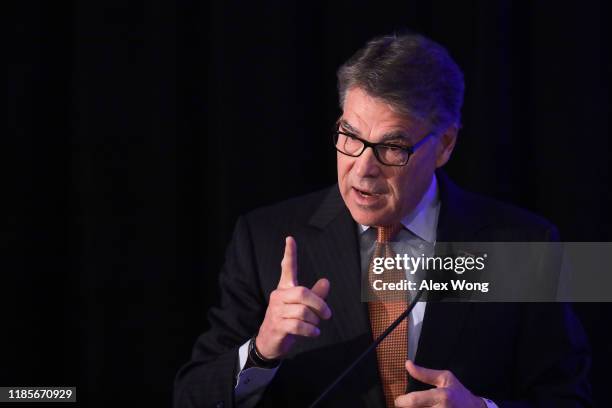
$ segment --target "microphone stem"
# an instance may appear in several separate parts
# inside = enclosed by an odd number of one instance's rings
[[[373,350],[386,338],[388,334],[392,332],[410,313],[420,298],[425,289],[420,289],[405,311],[380,335],[369,347],[360,354],[358,358],[351,363],[336,379],[333,383],[326,388],[323,392],[308,408],[315,408],[335,387],[351,370]]]

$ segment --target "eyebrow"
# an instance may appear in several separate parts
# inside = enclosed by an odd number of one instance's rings
[[[404,131],[400,130],[396,130],[390,132],[383,135],[379,143],[384,143],[389,141],[398,140],[404,141],[410,143],[410,139],[408,135]],[[348,123],[345,119],[340,119],[340,125],[347,130],[357,136],[360,136],[360,132],[355,128]]]

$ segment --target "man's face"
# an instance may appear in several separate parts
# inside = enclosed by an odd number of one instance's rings
[[[353,157],[337,152],[338,181],[341,194],[354,220],[363,225],[378,226],[396,223],[415,209],[429,186],[436,168],[445,163],[454,145],[454,137],[451,146],[444,146],[447,138],[436,136],[431,137],[415,151],[405,166],[398,167],[382,165],[376,158],[372,149],[368,148],[358,157]],[[418,142],[431,131],[426,124],[397,113],[384,101],[372,97],[357,86],[347,92],[342,116],[340,120],[340,129],[371,142],[384,142],[398,145],[411,146]]]

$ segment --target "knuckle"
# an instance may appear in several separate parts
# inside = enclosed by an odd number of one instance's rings
[[[280,301],[282,297],[282,291],[278,289],[276,289],[272,291],[270,295],[270,302],[274,302],[276,303]]]
[[[447,370],[443,370],[442,375],[442,376],[447,382],[451,381],[454,377],[453,373],[451,371]]]
[[[274,289],[270,294],[270,303],[271,303],[277,299],[278,295],[278,290]]]
[[[298,304],[298,317],[302,319],[303,320],[305,320],[309,317],[310,311],[308,307],[304,305],[300,304],[299,306]]]
[[[308,322],[314,324],[318,324],[319,320],[315,313],[307,306],[303,305],[300,305],[298,314],[298,318],[306,322]]]
[[[307,295],[308,291],[309,290],[302,286],[298,286],[296,291],[298,296],[301,298],[305,298]]]
[[[291,333],[295,333],[298,332],[299,328],[299,321],[294,319],[287,319],[286,328],[287,326],[287,331]]]
[[[309,319],[314,325],[318,325],[320,322],[320,318],[315,314],[309,311],[310,315],[309,313],[310,319]]]
[[[306,330],[305,323],[300,320],[296,320],[296,326],[295,326],[297,331],[301,333],[304,333]]]
[[[316,309],[315,309],[318,316],[325,318],[327,317],[326,312],[326,307],[325,305],[317,304]]]

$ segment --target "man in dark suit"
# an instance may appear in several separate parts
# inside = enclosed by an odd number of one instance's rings
[[[463,79],[460,70],[441,46],[417,34],[376,38],[355,54],[338,72],[340,99],[343,112],[334,135],[338,166],[338,184],[326,190],[251,212],[238,220],[220,277],[222,304],[208,312],[211,329],[198,338],[191,361],[176,375],[175,407],[270,406],[308,406],[373,340],[373,321],[379,317],[371,304],[361,301],[361,278],[375,242],[388,230],[409,250],[420,251],[424,245],[447,241],[546,241],[558,239],[556,229],[543,219],[519,209],[459,190],[440,169],[449,159],[456,142],[463,96]],[[418,303],[406,322],[391,334],[405,346],[396,348],[398,358],[389,360],[373,352],[322,402],[322,406],[481,407],[524,407],[530,406],[573,407],[590,405],[586,376],[590,359],[581,327],[566,304],[449,303],[428,301]]]

